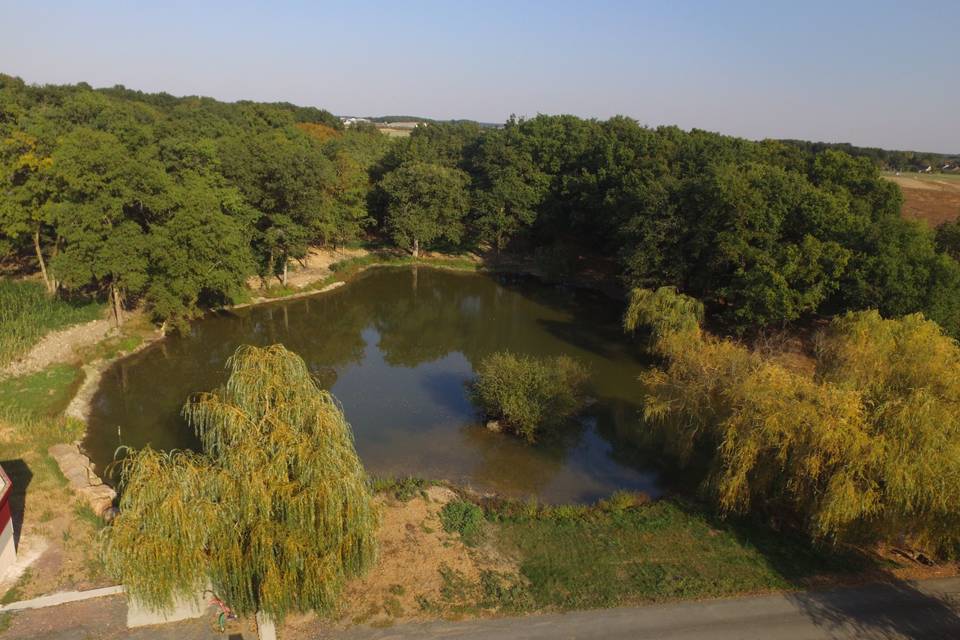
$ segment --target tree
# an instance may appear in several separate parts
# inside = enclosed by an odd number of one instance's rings
[[[386,197],[386,227],[396,243],[418,257],[421,244],[427,245],[442,237],[452,243],[459,243],[463,233],[463,218],[468,208],[467,187],[468,177],[464,172],[439,165],[413,162],[402,165],[385,176],[380,185]]]
[[[37,138],[20,129],[14,129],[7,138],[0,139],[0,188],[4,196],[0,201],[0,234],[9,238],[15,243],[21,242],[24,237],[29,237],[48,293],[53,294],[57,288],[56,279],[49,273],[41,244],[44,237],[44,228],[50,225],[49,210],[46,206],[49,195],[49,178],[52,159],[43,151]]]
[[[514,124],[501,132],[490,134],[483,138],[472,162],[474,172],[477,177],[473,183],[472,207],[475,212],[472,222],[476,226],[480,239],[493,245],[498,251],[504,248],[508,240],[519,231],[530,226],[536,219],[538,207],[546,191],[547,177],[535,167],[531,156],[520,147],[519,132]]]
[[[294,128],[263,131],[250,137],[231,137],[222,142],[220,157],[224,175],[236,185],[247,201],[260,215],[255,224],[256,234],[254,246],[260,262],[262,275],[277,275],[286,286],[288,263],[291,258],[303,258],[316,229],[316,225],[325,203],[326,193],[333,181],[332,167],[318,143]]]
[[[279,623],[290,612],[330,611],[346,579],[364,571],[374,559],[377,520],[368,481],[353,445],[351,430],[334,398],[316,384],[303,360],[279,345],[264,348],[240,347],[228,363],[231,374],[224,388],[195,396],[184,408],[184,414],[201,439],[204,453],[136,451],[123,460],[120,512],[106,534],[105,557],[110,572],[123,581],[131,595],[157,609],[169,606],[177,595],[195,595],[209,582],[217,594],[242,616],[262,612]]]
[[[149,225],[169,206],[166,176],[155,162],[134,157],[112,134],[80,127],[66,137],[54,154],[54,165],[57,184],[55,218],[58,231],[64,240],[64,249],[51,263],[67,287],[80,288],[91,285],[108,291],[117,325],[123,322],[126,297],[142,292],[148,281],[150,238],[148,234]]]
[[[177,209],[165,220],[151,229],[149,260],[149,281],[145,297],[150,309],[156,320],[182,326],[184,322],[200,313],[198,309],[226,305],[236,300],[244,289],[246,276],[256,271],[249,243],[243,199],[235,189],[216,188],[199,176],[194,176],[172,190]]]
[[[707,473],[702,487],[722,512],[760,511],[803,530],[816,539],[846,542],[878,542],[910,546],[940,557],[955,557],[960,550],[960,379],[960,345],[944,335],[941,327],[917,314],[887,321],[875,311],[849,313],[835,319],[818,343],[816,372],[797,371],[732,341],[705,334],[695,322],[697,304],[674,292],[635,291],[625,322],[627,329],[653,324],[657,351],[664,359],[664,366],[643,375],[645,419],[655,437],[684,462],[696,461]]]

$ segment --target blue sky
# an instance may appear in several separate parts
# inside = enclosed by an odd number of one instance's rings
[[[121,85],[151,91],[209,95],[222,99],[284,100],[327,108],[338,114],[408,114],[502,122],[509,114],[565,113],[602,118],[623,113],[649,125],[674,124],[755,138],[784,137],[960,153],[960,2],[918,3],[900,1],[636,2],[495,1],[479,2],[201,2],[71,2],[0,0],[0,70],[34,83],[88,82],[95,86]]]

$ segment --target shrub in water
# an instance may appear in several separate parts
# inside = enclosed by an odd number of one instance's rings
[[[529,442],[533,442],[540,428],[561,422],[581,410],[585,401],[583,390],[587,377],[586,369],[574,360],[566,356],[551,358],[538,358],[506,352],[497,352],[483,359],[478,368],[478,377],[474,387],[474,398],[490,418],[496,419]]]

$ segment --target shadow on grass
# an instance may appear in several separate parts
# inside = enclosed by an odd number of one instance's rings
[[[699,514],[713,526],[733,533],[743,547],[752,547],[796,592],[786,594],[786,598],[830,638],[906,638],[910,640],[960,638],[960,614],[956,608],[960,601],[955,594],[953,601],[932,590],[922,590],[912,583],[896,577],[884,561],[857,551],[813,544],[797,533],[775,531],[752,518],[717,518],[698,504],[679,502],[688,513]]]
[[[18,549],[25,513],[26,493],[34,474],[23,459],[0,460],[0,465],[9,477],[13,485],[9,500],[14,536],[14,546]]]

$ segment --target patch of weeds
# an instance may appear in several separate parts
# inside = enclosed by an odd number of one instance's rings
[[[9,612],[0,613],[0,634],[8,630],[12,624],[13,614]]]
[[[445,504],[440,513],[441,522],[445,531],[449,533],[459,533],[463,542],[469,546],[475,546],[482,538],[484,517],[483,511],[479,506],[464,500],[454,500]]]
[[[423,533],[430,534],[434,533],[434,529],[426,524],[426,521],[420,523],[420,528]]]
[[[402,585],[398,584],[394,584],[389,587],[388,591],[395,596],[401,596],[405,594],[406,590]]]
[[[385,599],[383,603],[383,610],[391,617],[395,618],[403,615],[403,608],[398,598],[392,596]]]
[[[406,502],[417,496],[425,497],[429,482],[422,478],[410,476],[403,478],[375,478],[371,480],[372,490],[378,493],[382,492],[392,495],[395,499]]]
[[[507,613],[517,613],[531,610],[533,606],[533,600],[525,586],[518,576],[512,576],[490,570],[484,570],[480,576],[481,600],[480,605],[485,608],[498,610]]]
[[[30,581],[32,577],[32,571],[27,568],[14,585],[0,598],[0,605],[4,605],[19,601],[23,598],[24,591],[27,585]]]
[[[441,611],[440,605],[422,593],[415,596],[415,601],[422,612],[432,615],[439,615]]]
[[[86,523],[94,528],[94,530],[98,530],[103,529],[106,525],[105,521],[94,512],[87,504],[77,503],[75,507],[75,514],[79,520]]]
[[[442,599],[447,602],[461,602],[467,599],[470,584],[461,571],[452,568],[444,562],[438,567],[442,582],[440,589],[440,594]]]

